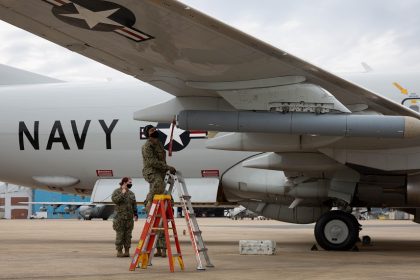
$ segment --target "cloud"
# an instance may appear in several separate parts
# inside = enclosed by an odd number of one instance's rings
[[[418,48],[420,41],[420,20],[417,14],[420,9],[420,1],[410,0],[404,1],[382,0],[374,0],[366,1],[362,0],[346,1],[325,0],[315,1],[306,0],[296,1],[278,1],[274,0],[258,1],[248,1],[232,0],[228,2],[221,0],[182,0],[187,4],[197,8],[235,27],[275,46],[283,50],[329,70],[339,72],[351,69],[353,71],[361,70],[360,62],[366,61],[379,71],[388,71],[398,69],[413,71],[420,69],[420,58]]]
[[[69,81],[103,80],[110,78],[115,80],[126,79],[135,79],[118,71],[80,55],[32,34],[15,27],[7,23],[0,21],[0,37],[3,41],[0,45],[0,63],[31,71],[56,78]]]

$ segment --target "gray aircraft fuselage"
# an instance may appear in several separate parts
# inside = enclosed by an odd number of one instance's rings
[[[135,81],[128,82],[78,83],[60,83],[50,84],[1,86],[0,93],[3,101],[0,106],[0,180],[19,185],[46,189],[69,193],[89,194],[95,182],[99,177],[97,171],[112,171],[113,177],[142,177],[141,147],[145,140],[140,138],[140,128],[147,124],[133,120],[133,112],[169,99],[170,96]],[[220,174],[254,153],[248,152],[231,152],[205,149],[206,139],[192,139],[186,146],[168,159],[168,163],[182,171],[185,177],[200,178],[203,170],[218,170]],[[346,78],[387,97],[398,101],[405,97],[391,83],[398,82],[412,93],[420,88],[417,84],[417,74],[396,75],[376,73],[353,74]],[[34,178],[68,177],[79,179],[78,183],[68,187],[49,188],[41,182],[34,180]]]
[[[104,82],[93,84],[79,84],[65,83],[17,86],[4,86],[0,88],[0,93],[4,101],[0,106],[0,180],[14,184],[71,193],[88,194],[98,178],[97,170],[112,171],[113,177],[142,177],[141,147],[146,140],[140,138],[140,128],[147,124],[133,120],[133,112],[152,104],[168,99],[168,96],[148,87],[147,91],[154,91],[149,94],[145,93],[142,84],[137,82],[125,83]],[[244,153],[229,153],[204,149],[205,138],[192,139],[184,148],[167,158],[168,164],[175,166],[184,173],[185,177],[200,178],[203,170],[219,170],[220,173],[244,158]],[[36,181],[33,177],[69,177],[80,179],[79,183],[70,187],[50,188]]]

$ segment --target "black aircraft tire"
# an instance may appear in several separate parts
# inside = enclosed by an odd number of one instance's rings
[[[352,249],[357,241],[359,237],[359,224],[356,218],[352,215],[348,213],[339,210],[335,210],[326,213],[321,216],[317,222],[315,226],[314,232],[317,243],[325,250],[338,251],[343,251]]]

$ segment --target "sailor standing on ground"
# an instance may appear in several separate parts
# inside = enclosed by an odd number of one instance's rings
[[[146,198],[145,208],[147,213],[148,213],[152,204],[154,195],[159,194],[164,194],[165,188],[164,180],[167,171],[170,171],[174,175],[176,171],[175,168],[166,164],[166,156],[164,148],[158,138],[159,134],[155,127],[151,125],[147,125],[143,130],[144,136],[148,139],[142,148],[143,164],[143,177],[149,184],[149,192]],[[166,245],[164,236],[160,232],[157,244],[157,251],[155,255],[165,257],[166,255]]]
[[[134,224],[134,220],[137,221],[138,217],[136,200],[135,195],[130,189],[132,186],[132,179],[128,177],[124,177],[119,184],[121,188],[118,188],[113,192],[112,197],[112,202],[116,205],[115,210],[116,214],[113,220],[113,228],[116,232],[116,239],[115,243],[117,252],[117,257],[129,257],[129,249],[131,245],[131,241]],[[124,254],[122,250],[123,246],[125,250]]]

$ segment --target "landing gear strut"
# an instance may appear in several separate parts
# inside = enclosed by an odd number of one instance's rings
[[[352,249],[359,238],[360,225],[357,220],[352,214],[342,211],[338,210],[334,210],[326,213],[322,215],[316,223],[314,232],[317,243],[324,249],[327,250],[343,251]]]

